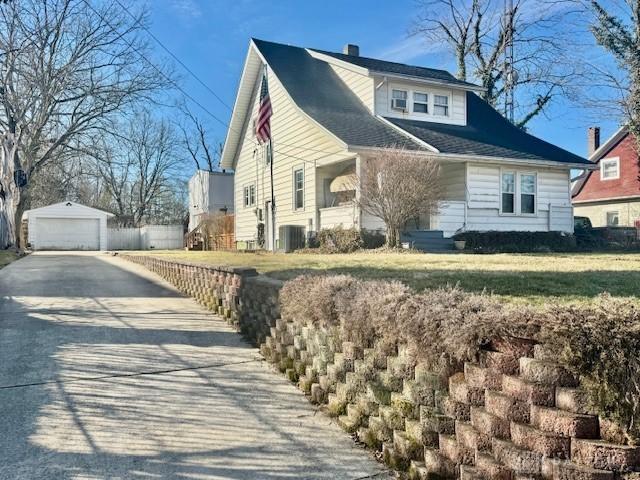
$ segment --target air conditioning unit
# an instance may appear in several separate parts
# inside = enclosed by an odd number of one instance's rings
[[[407,100],[405,99],[397,98],[393,98],[392,101],[391,105],[392,109],[404,111],[408,110],[407,109]]]
[[[284,252],[290,252],[305,247],[305,227],[297,225],[283,225],[279,227],[279,249]]]

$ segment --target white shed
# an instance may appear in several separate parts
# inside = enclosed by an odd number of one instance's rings
[[[33,250],[107,250],[107,218],[113,216],[113,214],[100,210],[71,202],[62,202],[48,206],[30,210],[24,213],[23,219],[28,220],[28,240]]]

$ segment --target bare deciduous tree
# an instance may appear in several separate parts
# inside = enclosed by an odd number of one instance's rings
[[[503,0],[419,0],[419,17],[410,30],[412,34],[423,35],[427,41],[447,44],[455,57],[458,79],[477,82],[486,89],[481,95],[487,102],[500,110],[504,110],[506,81],[511,81],[517,93],[515,104],[518,117],[515,122],[521,128],[544,110],[556,95],[572,95],[573,81],[579,73],[579,63],[571,57],[568,39],[570,29],[561,27],[562,23],[578,11],[567,1],[514,0],[511,23],[505,20]],[[516,78],[506,79],[505,51],[509,31],[513,31],[514,60],[513,67],[517,73]]]
[[[610,4],[606,4],[597,0],[591,0],[587,2],[595,17],[591,27],[595,40],[613,56],[620,68],[620,72],[607,72],[601,78],[608,88],[618,93],[619,97],[615,103],[609,102],[609,105],[614,104],[620,107],[619,111],[628,127],[636,142],[636,147],[640,150],[640,0],[624,0]]]
[[[94,7],[88,0],[20,0],[0,5],[0,131],[3,141],[3,153],[0,160],[0,214],[10,226],[3,243],[13,244],[18,242],[17,229],[23,212],[29,205],[30,178],[46,165],[66,155],[80,144],[83,138],[103,129],[107,119],[120,113],[134,103],[153,94],[170,83],[169,77],[143,59],[148,53],[148,46],[139,34],[145,22],[145,17],[132,19],[109,1]]]
[[[182,137],[182,142],[189,155],[194,162],[197,169],[213,172],[219,169],[223,145],[221,142],[216,145],[212,144],[207,127],[203,121],[191,111],[186,104],[182,104],[179,109],[183,112],[185,121],[180,126]]]
[[[363,211],[381,219],[386,225],[386,246],[395,249],[400,243],[400,233],[408,222],[422,215],[429,215],[436,212],[441,195],[441,189],[439,179],[439,165],[435,160],[419,156],[401,148],[392,146],[373,156],[363,157],[360,174],[357,180],[360,190],[356,201]]]
[[[96,159],[97,171],[113,201],[113,210],[122,225],[139,226],[153,214],[164,208],[162,200],[172,199],[181,186],[174,181],[180,177],[179,171],[183,163],[177,148],[178,143],[175,129],[165,120],[154,119],[149,112],[140,112],[129,119],[129,122],[118,129],[122,135],[120,139],[102,137],[91,151]]]

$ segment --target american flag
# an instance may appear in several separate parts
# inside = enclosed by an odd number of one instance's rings
[[[272,110],[267,81],[266,72],[262,79],[258,117],[256,123],[255,132],[258,140],[262,145],[271,139],[270,120],[272,114]]]

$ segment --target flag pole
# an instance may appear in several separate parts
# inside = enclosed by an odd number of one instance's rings
[[[270,169],[271,202],[271,233],[270,231],[271,239],[272,250],[275,254],[276,250],[276,245],[275,241],[276,237],[275,233],[276,227],[276,207],[275,203],[274,180],[273,168],[274,156],[273,147],[272,132],[270,132],[268,146],[268,150]],[[264,66],[264,74],[267,81],[267,87],[268,85],[268,68],[266,63]]]

